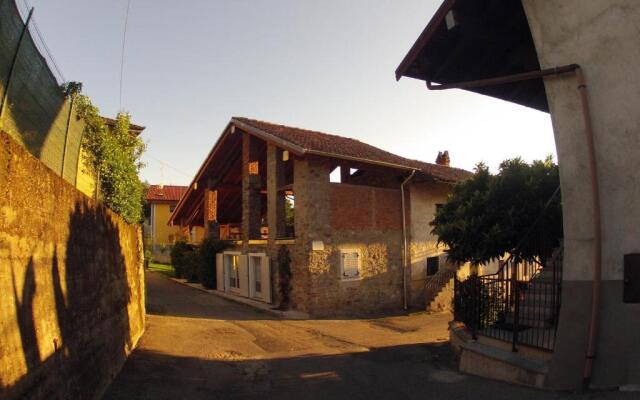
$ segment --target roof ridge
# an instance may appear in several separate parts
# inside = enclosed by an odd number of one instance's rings
[[[386,151],[370,144],[362,141],[358,139],[352,137],[339,135],[316,130],[289,125],[286,125],[278,123],[250,118],[244,117],[232,117],[232,119],[251,121],[267,124],[284,128],[292,129],[296,129],[301,131],[339,138],[352,140],[365,145],[375,147],[382,151]]]
[[[396,154],[384,149],[351,137],[338,135],[324,132],[245,117],[232,117],[232,120],[249,125],[253,128],[311,152],[321,152],[327,155],[355,157],[367,162],[382,162],[404,168],[418,170],[429,170],[434,173],[449,175],[448,170],[457,177],[458,173],[466,174],[470,172],[463,169],[413,159]],[[321,143],[308,142],[309,135],[320,141],[324,140],[330,142],[339,143],[336,147],[328,146],[328,148]],[[351,147],[353,151],[344,152],[344,147]]]

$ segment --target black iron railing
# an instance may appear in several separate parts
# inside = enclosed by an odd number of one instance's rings
[[[456,319],[466,324],[475,339],[480,335],[511,342],[513,351],[517,351],[519,344],[553,351],[559,313],[562,276],[562,249],[559,249],[549,261],[544,263],[518,260],[512,257],[503,262],[496,273],[482,276],[472,275],[463,281],[456,277],[454,281],[454,314]]]

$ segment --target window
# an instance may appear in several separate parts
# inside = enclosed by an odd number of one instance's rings
[[[437,256],[433,257],[428,257],[427,260],[427,276],[431,276],[436,274],[438,272],[439,266],[439,258],[440,257]]]
[[[173,204],[169,206],[169,209],[170,213],[173,213],[176,207],[176,206],[177,205]]]
[[[356,279],[360,278],[361,257],[359,250],[341,250],[341,279],[345,280],[352,279]]]
[[[440,203],[436,204],[435,205],[435,211],[437,212],[441,210],[444,205],[442,204],[438,204]]]

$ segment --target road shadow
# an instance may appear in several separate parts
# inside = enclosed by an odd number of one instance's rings
[[[333,355],[312,355],[286,358],[243,360],[240,354],[237,359],[209,359],[178,356],[142,350],[136,351],[105,395],[104,400],[164,400],[173,399],[194,400],[227,399],[344,399],[426,399],[433,400],[472,399],[476,400],[517,399],[633,399],[633,394],[624,395],[616,392],[575,394],[544,391],[516,386],[466,375],[457,371],[457,360],[451,351],[448,343],[430,343],[377,348],[362,352]]]

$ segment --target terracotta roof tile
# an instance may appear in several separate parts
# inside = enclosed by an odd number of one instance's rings
[[[328,156],[349,157],[376,162],[386,163],[408,168],[417,169],[425,174],[441,180],[453,182],[462,180],[471,175],[470,171],[405,158],[391,153],[351,138],[334,135],[321,132],[276,124],[257,120],[239,117],[231,119],[240,122],[302,148],[311,153],[316,152],[324,153]]]
[[[179,201],[182,196],[188,188],[187,186],[156,185],[150,185],[147,194],[146,199],[148,202],[152,202],[163,201],[168,202]]]

